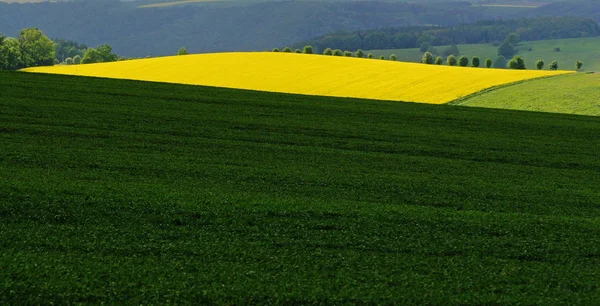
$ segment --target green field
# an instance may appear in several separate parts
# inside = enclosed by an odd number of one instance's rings
[[[0,304],[264,304],[593,304],[600,300],[600,118],[467,107],[298,96],[167,84],[50,75],[0,72],[0,265]]]
[[[547,65],[556,60],[559,65],[559,69],[570,70],[575,70],[575,63],[578,59],[584,63],[583,70],[588,71],[600,71],[600,37],[595,37],[591,38],[581,38],[537,41],[523,42],[516,47],[519,51],[518,55],[522,56],[526,61],[526,67],[529,69],[535,69],[535,62],[539,59],[543,59]],[[497,47],[487,44],[472,44],[468,45],[458,45],[461,55],[465,55],[469,57],[478,56],[482,61],[489,56],[493,61],[497,56]],[[372,53],[377,57],[383,55],[387,58],[392,54],[396,54],[399,61],[420,62],[422,55],[419,49],[398,49],[396,50],[371,50],[366,53]],[[441,52],[445,46],[435,47]],[[553,51],[556,47],[561,48],[560,52]]]
[[[523,110],[600,116],[600,74],[590,74],[578,73],[524,82],[485,92],[453,103],[458,105]]]

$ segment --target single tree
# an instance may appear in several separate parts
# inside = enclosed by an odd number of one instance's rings
[[[549,66],[549,69],[552,70],[556,70],[558,69],[558,65],[557,61],[553,61]]]
[[[435,60],[433,56],[430,52],[425,52],[422,57],[422,61],[420,61],[424,64],[433,64]]]
[[[96,48],[98,52],[99,52],[102,59],[101,61],[104,62],[113,62],[118,60],[118,56],[116,54],[112,53],[112,48],[111,46],[107,44],[102,44],[104,45],[101,45]]]
[[[349,57],[353,57],[353,53],[350,51],[344,51],[344,56]]]
[[[292,53],[292,49],[291,48],[286,46],[282,51],[283,52],[288,53]]]
[[[485,62],[485,66],[488,68],[490,68],[491,67],[493,62],[491,58],[486,58]]]
[[[505,57],[501,55],[499,55],[493,62],[492,67],[497,68],[506,68],[506,64],[507,65]]]
[[[373,59],[374,57],[375,56],[371,53],[370,53],[366,56],[370,59]]]
[[[323,52],[324,55],[333,55],[333,50],[330,48],[326,48]]]
[[[336,56],[343,56],[343,51],[339,49],[337,49],[333,51],[333,55]]]
[[[363,58],[364,56],[364,51],[360,49],[359,49],[355,52],[355,56],[358,58]]]
[[[543,60],[542,59],[538,59],[540,60],[537,60],[535,64],[537,69],[540,70],[542,70],[545,64]]]
[[[188,51],[187,51],[186,47],[182,47],[178,50],[177,55],[188,55]]]
[[[476,56],[474,56],[471,61],[472,67],[479,67],[480,65],[480,59]]]
[[[73,59],[71,57],[67,57],[65,60],[65,64],[70,65],[74,64],[73,63]]]
[[[55,52],[54,43],[37,28],[28,28],[21,31],[18,38],[20,55],[21,57],[21,63],[24,67],[39,66],[49,66],[55,64]]]
[[[468,57],[464,56],[461,56],[458,60],[458,62],[459,66],[464,67],[468,66],[469,62],[469,61]]]
[[[73,64],[80,64],[81,62],[81,56],[77,55],[73,57]]]
[[[517,50],[515,49],[513,45],[507,42],[504,42],[498,49],[498,55],[501,55],[505,57],[505,58],[510,57],[511,57],[515,54]]]
[[[303,49],[303,53],[308,54],[313,54],[313,47],[309,45],[305,46]]]
[[[448,56],[446,61],[449,66],[456,66],[457,64],[457,59],[454,55],[450,55]]]
[[[582,62],[578,60],[577,62],[576,60],[576,69],[578,72],[581,68],[583,64],[583,62]]]
[[[279,48],[274,48],[273,47],[272,52],[280,52]]]
[[[302,53],[302,50],[298,49],[296,49],[295,48],[294,53]]]
[[[440,56],[436,57],[434,64],[435,63],[437,65],[442,65],[443,63],[443,58]]]
[[[391,54],[390,56],[390,60],[393,61],[397,61],[398,58],[397,57],[395,54]]]
[[[102,56],[99,51],[95,48],[88,48],[85,53],[81,60],[81,64],[86,64],[97,63],[102,62]]]
[[[514,60],[516,63],[516,68],[513,69],[518,69],[522,70],[526,69],[525,64],[525,63],[524,59],[520,56],[516,56],[511,60]]]
[[[385,60],[384,54],[383,56],[382,54],[379,58],[379,59],[384,60]]]
[[[517,62],[514,58],[512,59],[508,62],[507,67],[510,69],[518,69],[518,64]]]

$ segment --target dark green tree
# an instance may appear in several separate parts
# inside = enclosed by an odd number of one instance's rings
[[[177,55],[188,55],[188,52],[186,48],[184,47],[182,47],[178,50]]]
[[[77,55],[74,57],[73,58],[73,64],[80,64],[81,62],[81,56]]]
[[[383,56],[382,54],[379,58],[379,59],[384,60],[385,60],[384,54]]]
[[[493,62],[491,58],[486,58],[485,62],[485,66],[488,68],[490,68],[491,67]]]
[[[81,64],[87,64],[98,63],[102,62],[103,58],[101,53],[95,48],[88,48],[85,53],[81,60]]]
[[[435,63],[437,65],[442,65],[443,63],[443,58],[440,56],[436,57],[434,64]]]
[[[272,52],[280,52],[279,48],[274,48],[273,47]]]
[[[395,54],[391,54],[390,56],[390,60],[393,61],[397,61],[398,58],[397,57]]]
[[[578,60],[577,62],[576,60],[576,69],[578,72],[581,68],[583,64],[583,62],[582,62]]]
[[[333,50],[330,48],[326,48],[323,52],[324,55],[333,55]]]
[[[513,45],[507,42],[504,42],[498,49],[498,55],[501,55],[506,58],[511,57],[516,53],[516,50]]]
[[[37,28],[28,28],[21,31],[18,38],[20,55],[21,57],[21,63],[24,67],[41,66],[50,66],[54,64],[55,56],[55,52],[54,43]]]
[[[71,57],[67,57],[64,62],[64,63],[68,65],[72,65],[73,63],[73,59]]]
[[[558,70],[558,65],[557,61],[553,61],[549,66],[549,69],[552,70]]]
[[[540,60],[537,60],[535,64],[537,69],[540,70],[542,70],[545,64],[543,60],[542,59],[538,59]]]
[[[344,56],[349,57],[353,57],[353,53],[350,51],[344,51]]]
[[[359,49],[355,52],[355,56],[358,58],[363,58],[364,56],[364,51],[360,49]]]
[[[303,53],[306,54],[313,54],[313,47],[309,45],[305,46],[303,49]]]
[[[480,59],[476,56],[474,56],[471,61],[472,67],[479,67],[480,65]]]
[[[292,53],[292,49],[291,48],[286,46],[282,51],[283,52],[288,53]]]
[[[370,52],[367,56],[367,58],[372,59],[374,58],[374,55],[371,53]]]
[[[468,66],[469,62],[469,61],[468,57],[464,56],[461,56],[458,60],[458,62],[459,66],[464,67]]]
[[[294,53],[302,53],[302,50],[298,49],[296,49],[295,48]]]

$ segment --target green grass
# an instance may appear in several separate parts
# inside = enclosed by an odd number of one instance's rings
[[[142,304],[360,304],[592,304],[600,299],[600,137],[600,118],[477,108],[299,96],[177,85],[50,75],[0,72],[0,285],[0,304],[69,304],[73,303]]]
[[[522,42],[517,48],[519,51],[518,55],[523,57],[526,61],[526,67],[529,69],[536,69],[535,62],[539,59],[543,59],[547,65],[544,69],[555,59],[559,65],[559,69],[570,70],[575,70],[575,63],[578,59],[584,63],[583,68],[586,71],[600,71],[600,37],[594,37],[592,38],[581,38]],[[487,44],[472,44],[468,45],[458,45],[461,55],[465,55],[469,57],[478,56],[482,62],[488,57],[494,60],[497,56],[497,47]],[[366,51],[366,53],[372,52],[376,57],[383,55],[387,58],[392,54],[396,54],[399,61],[420,62],[422,55],[419,49],[399,49],[395,50],[376,50]],[[444,47],[436,47],[441,54]],[[553,50],[557,47],[561,48],[560,53]],[[532,51],[528,51],[531,47]]]
[[[600,74],[590,74],[578,73],[524,82],[475,95],[466,99],[458,101],[452,104],[469,106],[523,110],[588,115],[600,116]]]

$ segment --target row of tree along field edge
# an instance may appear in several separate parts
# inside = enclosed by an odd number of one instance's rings
[[[506,39],[509,34],[514,33],[520,35],[520,40],[529,41],[564,38],[593,37],[600,35],[600,26],[595,20],[576,17],[539,17],[531,18],[500,20],[492,20],[480,21],[476,23],[445,27],[401,27],[359,31],[355,32],[341,32],[328,34],[297,44],[296,46],[312,45],[320,53],[326,48],[349,50],[358,50],[422,48],[424,45],[439,46],[457,44],[500,43]],[[504,54],[505,57],[513,56]]]
[[[600,118],[462,107],[288,95],[169,84],[0,71],[0,253],[0,304],[269,304],[593,304],[600,299],[600,190],[600,158]]]

